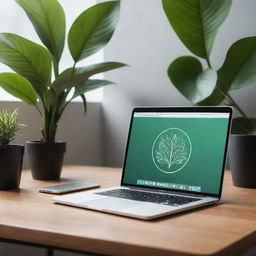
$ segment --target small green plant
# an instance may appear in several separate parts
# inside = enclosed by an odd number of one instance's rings
[[[234,119],[232,125],[232,133],[252,134],[256,132],[256,118],[248,116],[241,108],[231,95],[232,91],[241,89],[256,82],[256,36],[243,38],[233,43],[228,50],[224,61],[221,67],[217,67],[213,66],[211,58],[211,52],[218,30],[228,15],[232,4],[232,0],[162,0],[164,10],[171,25],[179,38],[189,51],[196,56],[182,56],[172,61],[168,69],[168,75],[171,81],[181,94],[194,104],[201,106],[212,106],[222,104],[232,106],[236,110],[240,117]]]
[[[18,117],[18,110],[16,109],[12,112],[7,111],[9,110],[4,110],[1,112],[0,113],[0,145],[4,146],[9,144],[17,135],[20,135],[19,130],[21,125],[19,124],[17,119]]]
[[[120,9],[120,0],[108,1],[97,4],[82,12],[73,23],[68,33],[67,40],[68,47],[73,60],[69,67],[65,70],[60,70],[60,63],[66,39],[66,20],[64,11],[58,0],[15,0],[20,7],[25,11],[44,47],[16,34],[8,33],[0,33],[0,62],[10,67],[16,73],[0,73],[0,86],[9,93],[27,103],[35,106],[39,113],[42,119],[42,142],[54,142],[59,121],[68,104],[74,99],[78,97],[82,99],[85,113],[86,111],[86,102],[85,93],[106,85],[113,84],[113,82],[99,79],[94,79],[93,75],[119,68],[126,65],[118,62],[105,62],[87,66],[82,66],[78,67],[79,62],[94,54],[103,48],[110,40],[114,32],[118,22]]]

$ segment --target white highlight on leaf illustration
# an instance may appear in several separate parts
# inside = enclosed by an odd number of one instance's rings
[[[156,151],[156,159],[159,164],[161,164],[166,165],[171,171],[172,166],[175,165],[179,165],[186,161],[188,157],[188,150],[186,146],[185,140],[181,137],[177,136],[176,133],[175,134],[171,134],[167,135],[166,136],[161,138]]]

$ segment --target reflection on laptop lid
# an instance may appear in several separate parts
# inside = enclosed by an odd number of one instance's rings
[[[230,119],[231,111],[226,108],[191,108],[191,110],[182,108],[167,109],[151,110],[147,108],[138,108],[133,111],[133,115],[130,129],[123,174],[122,179],[122,185],[162,189],[170,190],[183,191],[220,197],[226,153],[226,148],[230,124]]]

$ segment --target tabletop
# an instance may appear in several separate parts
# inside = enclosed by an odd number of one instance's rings
[[[46,186],[75,181],[85,181],[99,183],[104,187],[120,185],[121,170],[117,168],[96,167],[88,166],[64,166],[62,174],[62,179],[58,181],[37,181],[32,179],[30,171],[23,171],[20,189],[11,191],[0,191],[0,237],[2,238],[73,250],[106,255],[155,255],[159,256],[176,255],[238,255],[256,245],[256,190],[233,187],[230,172],[225,172],[223,191],[223,195],[219,204],[150,221],[139,220],[95,211],[54,204],[51,199],[54,195],[38,193],[39,188]]]

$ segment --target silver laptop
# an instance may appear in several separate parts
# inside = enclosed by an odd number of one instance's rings
[[[132,113],[122,177],[120,186],[94,190],[55,197],[52,199],[58,203],[142,219],[151,219],[216,203],[220,200],[222,188],[226,154],[232,113],[231,107],[191,107],[171,108],[135,108]]]

